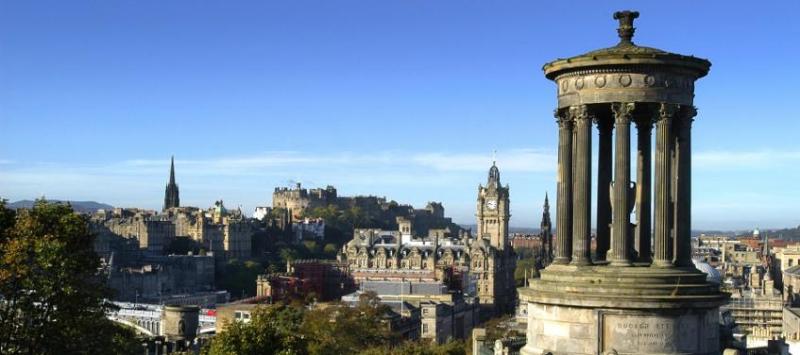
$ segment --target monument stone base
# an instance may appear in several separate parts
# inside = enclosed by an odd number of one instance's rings
[[[554,265],[542,271],[540,279],[530,279],[530,287],[519,289],[521,302],[527,302],[528,314],[527,344],[520,352],[525,355],[602,354],[719,354],[719,307],[729,296],[719,291],[718,286],[706,282],[705,275],[693,268],[646,268],[582,267]]]

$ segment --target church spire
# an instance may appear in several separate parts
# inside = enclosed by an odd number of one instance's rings
[[[167,209],[180,206],[179,199],[179,190],[175,180],[174,163],[174,156],[171,157],[170,174],[168,183],[165,190],[165,196],[164,201],[163,210],[167,210]]]
[[[174,162],[174,156],[175,155],[171,156],[171,162],[170,173],[169,184],[175,184]]]

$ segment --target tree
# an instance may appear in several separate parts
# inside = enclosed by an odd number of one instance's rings
[[[264,269],[259,263],[252,261],[241,261],[237,259],[230,259],[222,268],[217,268],[217,278],[219,287],[228,291],[235,297],[239,297],[254,296],[256,291],[256,280],[259,274],[263,273]]]
[[[307,311],[302,303],[266,305],[253,311],[250,323],[235,322],[226,326],[225,331],[215,336],[203,350],[203,355],[254,354],[296,354],[301,355],[356,354],[369,348],[387,347],[397,342],[397,336],[391,333],[383,318],[389,307],[377,305],[374,294],[366,296],[356,307],[349,307],[341,304]]]
[[[117,325],[106,318],[106,313],[111,306],[103,301],[110,293],[99,273],[100,267],[99,258],[93,249],[94,236],[89,232],[86,217],[76,214],[69,205],[37,200],[32,209],[15,213],[5,208],[5,201],[0,201],[0,300],[0,353],[9,354],[131,353],[132,332]]]
[[[305,247],[307,255],[314,255],[318,253],[319,245],[315,242],[317,241],[310,240],[306,240],[308,241],[303,241],[303,246]]]
[[[290,262],[298,259],[299,254],[296,249],[289,248],[288,247],[280,250],[280,257],[283,262]]]
[[[336,245],[336,244],[331,243],[327,243],[324,247],[323,249],[323,253],[328,257],[333,258],[337,253],[339,249]]]
[[[406,341],[395,347],[388,346],[371,348],[361,352],[360,355],[381,355],[385,354],[398,355],[466,355],[465,344],[461,341],[451,341],[441,345],[428,343],[424,342]]]
[[[252,315],[250,323],[234,322],[226,327],[225,331],[215,336],[211,341],[210,345],[202,348],[202,355],[265,355],[278,354],[282,355],[299,354],[306,354],[306,339],[299,333],[305,311],[302,307],[293,306],[282,304],[275,305],[256,308]]]
[[[497,340],[505,337],[524,336],[524,333],[519,332],[509,325],[515,316],[513,315],[504,315],[499,317],[493,318],[484,323],[482,327],[486,329],[486,336],[485,340],[486,344],[493,344]]]
[[[336,354],[352,354],[373,347],[387,346],[396,342],[397,336],[390,331],[388,325],[384,323],[383,316],[389,307],[380,305],[375,301],[376,295],[369,295],[361,299],[356,307],[341,306],[331,309],[316,309],[308,312],[301,328],[307,339],[313,340],[308,343],[308,353],[313,355]]]
[[[514,274],[515,282],[518,288],[524,286],[525,280],[525,275],[529,278],[534,277],[532,275],[537,268],[539,261],[537,256],[533,256],[521,259],[517,261],[517,265]]]

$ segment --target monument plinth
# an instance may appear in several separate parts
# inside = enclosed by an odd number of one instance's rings
[[[556,117],[559,127],[558,180],[556,239],[552,264],[540,272],[540,278],[531,279],[528,288],[519,288],[520,300],[528,306],[527,343],[522,354],[719,354],[718,308],[729,298],[717,285],[706,282],[706,275],[694,268],[691,258],[691,125],[696,112],[693,106],[694,82],[708,73],[711,63],[706,60],[633,44],[633,21],[639,12],[621,11],[613,15],[621,24],[617,31],[621,41],[615,46],[548,63],[543,67],[546,77],[557,84],[558,102]],[[598,128],[596,249],[591,251],[592,127]],[[631,161],[631,124],[637,133],[635,162]],[[655,178],[651,177],[652,133],[655,124]],[[636,181],[631,181],[631,167],[636,164]]]

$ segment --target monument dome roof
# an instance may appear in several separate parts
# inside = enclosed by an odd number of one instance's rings
[[[621,41],[615,46],[594,50],[574,57],[557,59],[544,65],[543,69],[547,78],[552,79],[564,73],[569,72],[629,65],[658,66],[665,66],[689,72],[698,78],[705,76],[708,72],[711,63],[705,59],[668,52],[660,49],[636,45],[632,40],[635,29],[632,21],[640,15],[635,11],[619,11],[614,14],[614,18],[619,20],[620,25],[617,31]]]
[[[722,280],[721,272],[707,263],[694,259],[693,262],[695,267],[700,271],[706,274],[706,280],[711,283],[721,284]]]

